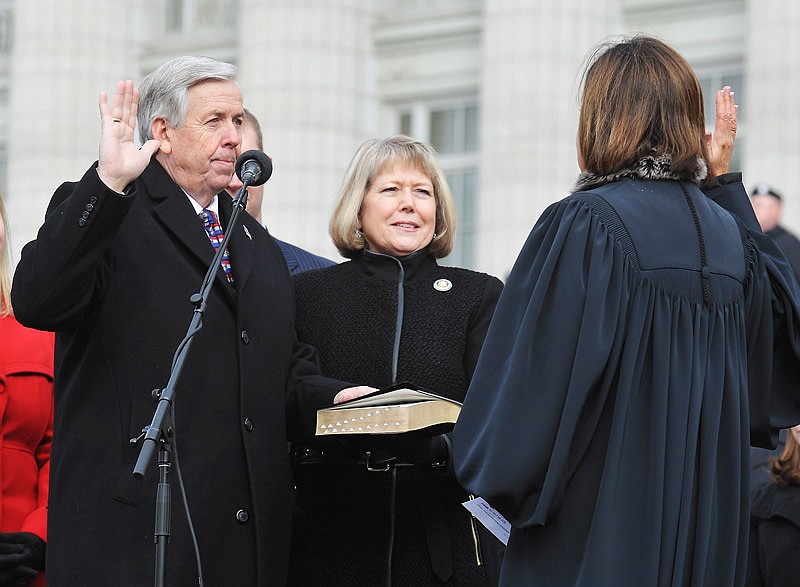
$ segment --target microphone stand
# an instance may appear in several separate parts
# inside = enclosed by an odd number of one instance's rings
[[[258,179],[245,172],[242,185],[233,201],[233,210],[222,240],[217,250],[201,284],[200,292],[192,295],[189,301],[196,306],[185,336],[176,349],[168,382],[163,389],[156,389],[151,392],[158,403],[150,425],[142,429],[142,435],[135,439],[131,439],[132,443],[142,442],[139,455],[133,473],[134,478],[141,480],[158,446],[159,481],[156,494],[154,539],[156,546],[155,577],[155,587],[162,587],[166,585],[166,565],[167,545],[170,534],[171,508],[171,496],[169,483],[170,457],[171,451],[170,442],[175,432],[171,420],[171,409],[174,403],[177,385],[195,334],[202,329],[202,321],[217,269],[220,265],[230,237],[237,224],[239,215],[246,205],[248,194],[246,188]],[[201,563],[198,559],[198,571]],[[202,574],[200,580],[202,586]]]

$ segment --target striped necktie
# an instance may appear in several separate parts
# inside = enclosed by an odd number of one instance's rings
[[[198,215],[215,250],[217,251],[224,237],[223,231],[216,214],[212,211],[204,208]],[[222,257],[221,265],[229,283],[233,284],[234,280],[231,267],[229,252],[226,247]]]

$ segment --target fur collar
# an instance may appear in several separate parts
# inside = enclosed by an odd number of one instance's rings
[[[580,174],[572,191],[574,192],[588,190],[609,183],[615,182],[625,178],[652,180],[685,180],[700,184],[707,176],[707,167],[705,161],[699,157],[694,173],[690,176],[683,177],[672,170],[671,156],[667,154],[660,155],[649,155],[641,159],[630,166],[605,175],[600,175],[585,171]]]

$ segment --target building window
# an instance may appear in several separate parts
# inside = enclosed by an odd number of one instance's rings
[[[8,150],[6,144],[0,144],[0,185],[4,191],[7,185],[7,176]],[[5,197],[9,196],[4,192]]]
[[[9,93],[5,88],[0,88],[0,191],[7,185],[8,140],[9,132]]]
[[[478,108],[475,104],[461,107],[432,110],[430,117],[430,141],[440,154],[468,153],[477,151]]]
[[[0,54],[6,55],[10,55],[13,42],[12,30],[13,31],[13,7],[0,7]]]
[[[450,186],[458,213],[458,222],[455,246],[453,252],[447,258],[443,260],[443,264],[471,268],[477,257],[477,204],[478,176],[476,167],[457,170],[452,170],[446,173],[447,179]]]
[[[237,26],[238,0],[166,0],[165,26],[167,31],[175,33],[195,31],[201,29],[231,28]]]
[[[180,32],[184,27],[184,0],[167,0],[166,8],[165,23],[166,30],[169,32]]]
[[[431,144],[438,154],[440,163],[452,192],[458,215],[455,245],[452,254],[442,260],[442,264],[472,268],[477,258],[477,228],[478,190],[479,109],[476,96],[447,102],[417,102],[400,107],[398,121],[399,132]]]
[[[412,125],[412,118],[410,113],[401,113],[400,116],[400,120],[399,125],[400,129],[400,133],[407,136],[412,136],[413,132],[411,127]]]

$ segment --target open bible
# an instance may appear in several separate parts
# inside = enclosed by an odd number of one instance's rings
[[[448,432],[453,428],[461,409],[461,403],[438,395],[406,382],[338,404],[336,404],[317,410],[316,436],[337,435],[383,434],[395,434],[416,431],[424,431],[430,435]]]

